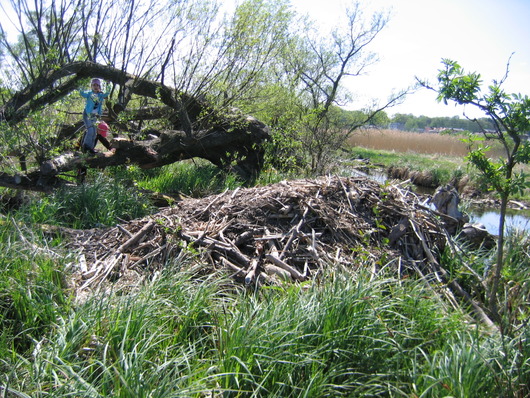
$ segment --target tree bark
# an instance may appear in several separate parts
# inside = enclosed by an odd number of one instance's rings
[[[128,129],[126,138],[113,139],[110,144],[116,149],[115,153],[101,153],[90,156],[76,152],[65,153],[42,163],[40,167],[22,175],[0,174],[0,186],[22,189],[46,191],[63,184],[60,174],[84,167],[101,168],[134,162],[142,168],[153,168],[196,157],[207,159],[223,170],[232,171],[248,182],[256,178],[261,170],[264,156],[263,143],[270,138],[269,128],[254,118],[233,112],[224,114],[210,106],[204,101],[175,90],[158,82],[131,75],[113,67],[89,62],[74,62],[39,78],[14,95],[0,109],[0,119],[14,126],[30,114],[56,102],[79,86],[81,80],[94,75],[121,86],[117,103],[110,109],[106,120],[115,128]],[[148,139],[136,140],[134,136],[140,136],[133,126],[117,122],[116,115],[122,112],[130,112],[138,121],[156,118],[163,119],[170,122],[174,129],[162,130],[152,129],[141,134]],[[132,94],[160,100],[164,106],[150,110],[126,109]],[[71,126],[63,126],[63,137],[71,136],[75,128]]]

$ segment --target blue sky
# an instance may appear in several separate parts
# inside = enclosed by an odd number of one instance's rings
[[[394,91],[398,91],[415,83],[415,76],[434,82],[443,58],[450,58],[460,63],[465,70],[479,72],[487,85],[494,79],[500,80],[505,74],[507,63],[512,53],[509,76],[504,86],[507,92],[530,95],[530,0],[359,0],[366,10],[386,10],[390,12],[390,21],[369,48],[378,54],[380,61],[368,69],[366,75],[350,79],[347,84],[351,91],[356,94],[356,101],[348,105],[352,109],[359,109],[376,99],[383,101]],[[434,93],[427,90],[421,90],[411,96],[401,105],[388,110],[388,114],[401,113],[431,116],[462,116],[464,109],[453,105],[444,105],[436,102]],[[346,4],[351,4],[356,0],[290,0],[300,13],[306,14],[325,25],[336,25],[339,14]],[[469,107],[465,112],[470,116],[483,116]],[[227,5],[241,0],[232,0],[222,3]]]
[[[450,58],[460,63],[465,70],[479,72],[488,85],[493,79],[499,80],[504,76],[509,58],[512,53],[509,76],[504,87],[508,92],[530,94],[530,0],[360,0],[371,9],[390,10],[391,16],[389,23],[373,43],[372,50],[378,53],[380,59],[379,63],[371,67],[367,76],[353,78],[348,83],[352,90],[360,95],[356,103],[351,104],[352,109],[374,98],[384,99],[394,90],[398,90],[413,84],[415,76],[434,82],[443,58]],[[411,113],[415,115],[438,116],[462,116],[463,107],[439,104],[435,100],[435,94],[426,90],[421,90],[408,98],[403,105],[392,109],[387,113]],[[337,21],[337,14],[346,1],[340,0],[291,0],[301,12],[308,12],[311,17],[323,21]],[[466,114],[473,116],[483,115],[468,107]]]

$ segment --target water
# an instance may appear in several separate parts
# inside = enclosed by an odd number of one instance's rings
[[[381,184],[385,183],[387,179],[386,175],[383,171],[376,169],[370,169],[367,174],[363,172],[356,169],[351,169],[353,170],[349,170],[350,175],[354,177],[364,177],[369,178]]]
[[[483,224],[489,233],[494,235],[498,235],[499,223],[499,217],[500,213],[498,209],[488,208],[483,208],[476,206],[472,206],[465,210],[470,218],[470,223],[478,223]],[[530,211],[508,209],[505,221],[505,233],[511,229],[516,229],[530,231]],[[382,184],[386,182],[387,178],[385,173],[380,170],[370,170],[367,174],[354,169],[350,172],[354,176],[360,176],[370,178]],[[418,190],[423,194],[432,194],[433,190],[419,187]]]
[[[486,209],[472,208],[467,212],[470,217],[470,222],[483,224],[489,233],[496,235],[498,234],[499,224],[499,210],[495,209]],[[516,229],[530,231],[530,211],[514,210],[508,209],[505,221],[505,232],[511,229]]]

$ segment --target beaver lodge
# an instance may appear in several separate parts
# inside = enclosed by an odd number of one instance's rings
[[[170,262],[192,258],[181,263],[200,268],[200,274],[223,271],[237,283],[252,285],[307,281],[318,281],[329,267],[353,270],[368,266],[374,275],[384,266],[404,277],[414,274],[428,281],[434,281],[440,294],[447,296],[456,305],[455,296],[460,296],[479,313],[484,314],[470,296],[455,282],[449,279],[439,263],[439,255],[444,249],[456,250],[447,228],[451,218],[431,209],[423,199],[401,185],[380,186],[376,181],[361,177],[347,178],[323,177],[316,179],[286,181],[263,187],[238,189],[199,199],[185,199],[151,216],[104,229],[62,231],[67,235],[67,249],[76,253],[77,262],[73,266],[72,283],[80,299],[99,289],[130,289],[154,277]]]

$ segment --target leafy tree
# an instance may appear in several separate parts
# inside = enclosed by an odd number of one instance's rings
[[[502,275],[505,221],[507,206],[510,196],[517,192],[521,191],[529,186],[524,173],[516,171],[516,165],[530,162],[530,144],[525,138],[530,132],[530,97],[517,94],[508,94],[501,88],[508,75],[509,69],[509,63],[504,77],[499,81],[494,81],[488,87],[486,92],[481,91],[482,87],[481,75],[475,72],[467,73],[455,60],[443,59],[443,69],[439,70],[437,87],[433,88],[423,81],[424,86],[438,92],[438,101],[448,102],[453,101],[461,105],[471,105],[483,111],[491,121],[494,128],[491,133],[484,128],[482,139],[494,140],[501,143],[504,150],[504,157],[495,160],[488,157],[489,146],[484,145],[480,140],[475,148],[471,146],[467,158],[484,176],[491,190],[498,194],[501,201],[496,263],[491,269],[487,278],[487,298],[489,307],[493,315],[499,320],[498,301],[497,296]],[[477,139],[472,139],[469,144],[474,143]]]

